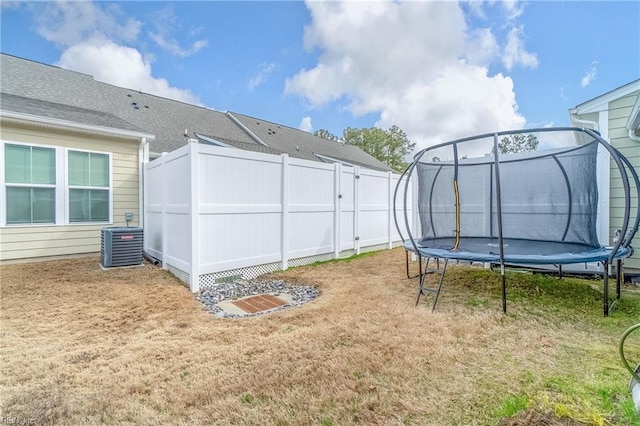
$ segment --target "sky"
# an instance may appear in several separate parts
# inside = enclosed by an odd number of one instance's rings
[[[18,2],[1,0],[1,52],[92,75],[97,80],[218,110],[236,112],[312,132],[323,128],[340,137],[346,128],[399,126],[419,148],[451,139],[500,130],[570,125],[568,109],[640,78],[640,1],[589,1],[393,1],[234,1],[164,2],[145,1],[111,2]]]

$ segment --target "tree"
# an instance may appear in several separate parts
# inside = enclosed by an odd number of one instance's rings
[[[332,134],[332,133],[325,129],[320,129],[312,133],[314,136],[318,137],[332,141],[338,141],[339,139],[338,137]]]
[[[524,135],[526,134],[514,134],[504,137],[498,144],[498,149],[500,154],[502,154],[535,151],[537,149],[539,142],[536,136],[532,134]]]
[[[375,127],[359,129],[353,128],[348,128],[344,130],[342,139],[345,144],[356,146],[387,165],[395,171],[400,172],[406,168],[407,164],[403,158],[412,151],[415,146],[408,138],[405,132],[395,125],[387,130]]]

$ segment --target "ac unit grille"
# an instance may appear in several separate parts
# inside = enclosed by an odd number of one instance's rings
[[[143,229],[135,227],[106,227],[101,230],[101,265],[106,268],[111,267],[132,266],[142,264],[143,256]]]

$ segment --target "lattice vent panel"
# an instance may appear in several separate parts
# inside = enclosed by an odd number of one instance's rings
[[[287,264],[291,267],[295,267],[307,265],[317,262],[321,262],[326,261],[333,259],[333,253],[329,253],[325,254],[311,256],[294,259],[290,259]]]
[[[201,275],[199,280],[200,290],[205,289],[217,283],[234,281],[239,279],[248,280],[255,278],[259,276],[277,271],[281,269],[281,262],[270,263],[225,271]]]

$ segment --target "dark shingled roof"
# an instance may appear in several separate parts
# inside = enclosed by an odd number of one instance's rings
[[[76,122],[145,132],[155,135],[156,139],[150,144],[150,151],[156,153],[172,151],[187,143],[187,137],[193,137],[197,133],[240,149],[277,154],[286,153],[292,157],[318,161],[322,161],[315,153],[353,164],[388,172],[389,167],[358,148],[319,138],[307,132],[237,113],[226,113],[96,81],[92,76],[8,55],[0,54],[0,91],[3,95],[1,105],[3,110],[63,119]],[[266,146],[255,140],[242,126],[259,138]],[[237,124],[234,118],[243,124]],[[186,129],[188,136],[183,135]]]
[[[0,93],[0,104],[2,109],[18,113],[67,121],[115,129],[127,130],[144,133],[143,130],[127,122],[112,114],[99,111],[71,106],[14,95],[4,93]]]
[[[317,137],[308,132],[234,112],[229,112],[254,134],[269,146],[287,153],[295,157],[309,160],[322,161],[316,154],[326,156],[344,162],[377,170],[387,171],[391,170],[390,168],[355,146],[346,145],[338,141],[333,141]]]

